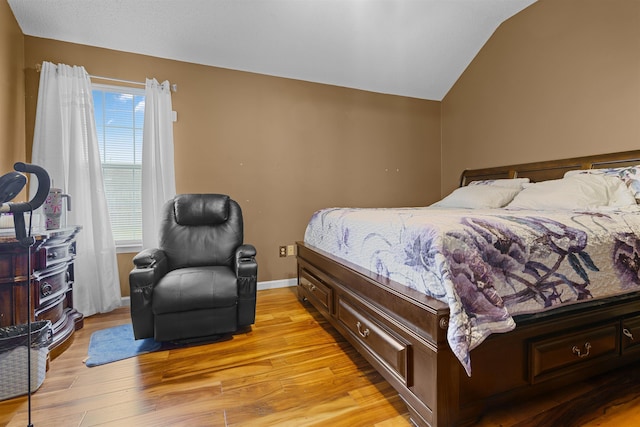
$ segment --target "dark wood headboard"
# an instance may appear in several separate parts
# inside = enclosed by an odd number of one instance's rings
[[[579,157],[549,161],[527,163],[489,168],[465,170],[462,174],[460,183],[462,187],[473,181],[480,180],[513,178],[528,178],[533,182],[562,178],[567,171],[579,169],[592,169],[622,167],[636,165],[640,165],[640,150],[635,150],[623,152]]]

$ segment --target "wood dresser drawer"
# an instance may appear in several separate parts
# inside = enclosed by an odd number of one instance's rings
[[[71,242],[66,242],[62,244],[52,245],[48,245],[46,244],[41,247],[41,251],[43,252],[44,260],[44,264],[40,269],[45,269],[59,263],[66,262],[75,257],[76,248],[75,245],[75,241]]]
[[[45,308],[41,310],[36,310],[35,314],[38,321],[39,320],[47,320],[51,321],[53,328],[54,335],[63,323],[67,321],[67,320],[64,314],[67,307],[68,307],[66,298],[64,296],[60,296],[52,301]]]
[[[45,305],[53,299],[65,293],[69,289],[68,280],[68,268],[66,264],[61,264],[58,266],[45,271],[37,272],[34,276],[35,288],[38,293],[35,297],[36,307],[41,307]]]
[[[630,318],[622,320],[622,332],[621,336],[622,344],[622,352],[636,351],[640,350],[640,316]]]
[[[327,313],[332,313],[331,305],[333,293],[331,288],[327,286],[314,276],[305,270],[303,269],[301,272],[299,280],[299,285],[305,295],[314,305],[318,309]]]
[[[409,344],[385,328],[355,304],[340,298],[337,304],[337,317],[340,322],[352,335],[359,342],[391,372],[395,375],[404,383],[408,386],[408,350]]]
[[[619,356],[620,352],[618,336],[620,326],[619,322],[612,323],[530,342],[529,348],[530,362],[530,380],[532,384],[559,376],[573,370],[584,368],[596,361],[601,361],[608,358],[615,358]]]

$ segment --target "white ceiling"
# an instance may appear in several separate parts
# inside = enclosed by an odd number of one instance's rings
[[[54,0],[7,0],[24,34],[34,36],[200,64],[378,92],[432,100],[441,100],[496,29],[502,22],[537,0]]]

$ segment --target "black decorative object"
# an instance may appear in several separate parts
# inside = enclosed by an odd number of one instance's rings
[[[27,286],[27,312],[30,312],[32,267],[31,262],[31,249],[34,243],[34,239],[31,235],[31,222],[33,211],[44,203],[50,189],[50,178],[45,169],[36,165],[18,162],[13,165],[16,172],[11,172],[0,177],[0,213],[13,213],[16,239],[28,250],[27,260],[28,264],[27,271],[28,275]],[[28,202],[14,203],[10,202],[24,187],[26,183],[26,177],[22,174],[17,172],[31,173],[35,175],[38,181],[38,189],[33,199]],[[31,317],[30,313],[27,317],[27,334],[28,338],[27,365],[28,427],[32,427],[31,416]],[[27,234],[24,217],[25,212],[30,212],[29,230]]]

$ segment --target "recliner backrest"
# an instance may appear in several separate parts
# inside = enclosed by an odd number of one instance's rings
[[[235,261],[235,249],[243,243],[243,222],[241,209],[239,205],[227,195],[215,194],[181,194],[166,203],[163,208],[163,214],[160,230],[160,247],[167,254],[170,269],[210,265],[223,265],[232,267]]]

